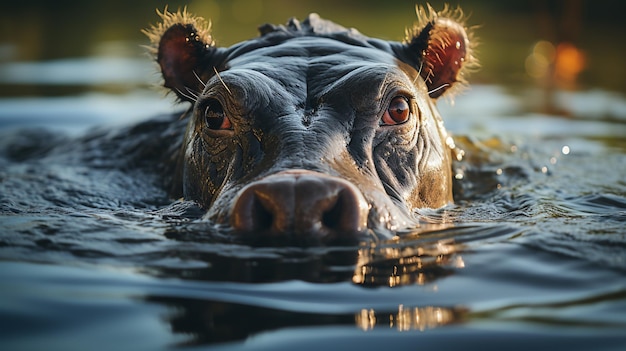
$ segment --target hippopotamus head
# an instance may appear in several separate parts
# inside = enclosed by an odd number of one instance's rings
[[[435,106],[434,100],[462,80],[462,69],[473,61],[470,43],[465,28],[456,20],[461,10],[437,12],[418,8],[419,23],[409,31],[405,42],[387,41],[368,37],[311,14],[301,22],[292,18],[285,26],[267,24],[260,27],[260,36],[229,47],[219,47],[214,44],[207,22],[184,11],[159,13],[163,21],[146,32],[153,42],[152,48],[164,79],[164,86],[172,90],[180,100],[192,104],[179,160],[179,190],[186,200],[194,200],[207,210],[206,217],[237,236],[254,241],[277,243],[329,244],[353,242],[366,234],[385,235],[420,223],[414,212],[417,208],[439,208],[452,201],[450,140]]]

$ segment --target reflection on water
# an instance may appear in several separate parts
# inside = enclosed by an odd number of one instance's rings
[[[366,245],[358,250],[357,268],[352,279],[353,283],[368,286],[375,286],[386,285],[390,287],[414,284],[423,285],[436,279],[452,274],[452,268],[463,268],[463,261],[460,255],[452,256],[463,247],[456,244],[452,236],[447,239],[436,238],[434,241],[430,236],[440,236],[441,232],[436,233],[427,233],[410,235],[414,238],[404,238],[392,241]]]
[[[486,226],[457,226],[450,224],[424,224],[419,233],[408,233],[386,241],[361,243],[358,248],[326,248],[308,249],[286,248],[251,248],[229,244],[214,248],[216,236],[206,236],[210,229],[197,223],[189,227],[180,223],[168,228],[168,238],[196,244],[189,252],[195,260],[206,264],[184,267],[158,268],[158,276],[183,278],[193,281],[225,281],[258,283],[283,282],[293,279],[315,283],[343,283],[351,279],[353,284],[371,289],[383,287],[394,288],[417,285],[427,286],[430,291],[437,292],[436,281],[453,275],[466,266],[461,252],[485,240],[498,240],[515,232],[511,229]],[[382,328],[400,331],[425,330],[466,321],[469,309],[458,305],[451,307],[420,305],[415,306],[397,305],[394,311],[389,308],[395,301],[382,298],[381,308],[360,308],[354,313],[354,307],[342,307],[335,302],[306,289],[296,289],[290,293],[255,297],[278,299],[278,305],[263,303],[261,307],[251,304],[250,298],[238,299],[233,295],[225,301],[220,298],[209,301],[198,299],[191,300],[164,296],[150,296],[145,300],[170,306],[172,312],[165,317],[175,334],[190,336],[182,345],[212,344],[243,339],[265,331],[284,328],[336,325],[354,326],[365,331]],[[213,242],[211,253],[196,245],[206,241]],[[300,290],[304,301],[298,302],[292,294]],[[329,293],[342,301],[341,289]],[[178,258],[188,258],[186,253],[178,252]],[[175,218],[176,214],[172,210],[168,218]],[[431,222],[435,222],[436,215],[431,214]],[[303,304],[299,307],[290,306],[291,303]],[[355,306],[361,305],[357,297]],[[325,308],[321,300],[330,305]]]
[[[398,331],[404,331],[417,330],[422,331],[461,321],[466,310],[459,309],[436,307],[417,307],[409,308],[399,305],[397,313],[381,313],[377,314],[373,309],[364,309],[355,315],[355,325],[365,331],[371,330],[377,327],[394,329]]]
[[[352,280],[354,284],[371,287],[380,286],[394,287],[408,285],[420,285],[431,284],[436,290],[436,284],[432,285],[437,280],[454,274],[465,267],[465,263],[462,252],[471,248],[473,242],[510,237],[520,233],[518,229],[501,226],[462,226],[450,224],[446,225],[424,223],[422,230],[416,233],[405,234],[392,240],[364,244],[359,248],[356,266]],[[439,215],[429,214],[431,222]],[[426,230],[430,225],[437,229]]]

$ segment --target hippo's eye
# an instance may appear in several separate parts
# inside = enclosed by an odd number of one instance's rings
[[[410,115],[410,107],[409,102],[407,98],[402,96],[398,96],[393,98],[389,106],[385,112],[381,119],[380,125],[396,125],[401,124],[405,122],[409,119]]]
[[[209,129],[216,130],[221,130],[232,129],[232,125],[229,118],[226,115],[219,101],[215,100],[210,100],[205,106],[204,113],[204,117],[206,124]]]

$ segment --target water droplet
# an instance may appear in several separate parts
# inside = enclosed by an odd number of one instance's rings
[[[450,136],[449,135],[446,139],[446,143],[448,147],[453,149],[454,147],[455,149],[455,144],[454,139]]]
[[[499,168],[496,170],[496,174],[498,175],[502,175],[503,171],[501,168]]]
[[[569,146],[565,145],[566,146],[563,146],[561,150],[562,154],[567,155],[570,153],[570,150]]]
[[[541,168],[541,172],[545,174],[546,173],[548,172],[548,167],[544,166]]]
[[[557,163],[557,158],[555,157],[551,157],[550,159],[550,163],[554,165],[555,164]]]
[[[456,47],[456,49],[460,49],[461,45],[460,41],[457,41],[455,45]]]
[[[465,264],[461,256],[458,256],[457,255],[455,264],[454,264],[456,268],[465,268]]]

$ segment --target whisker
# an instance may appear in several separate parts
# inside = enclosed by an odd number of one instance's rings
[[[231,96],[233,95],[231,91],[225,83],[221,77],[215,66],[213,68],[218,78],[222,84]]]
[[[192,71],[197,80],[198,80],[203,87],[204,88],[206,88],[206,83],[202,81],[202,80],[197,74],[194,69],[194,71]]]
[[[383,91],[387,85],[387,80],[389,75],[389,71],[388,69],[385,73],[385,76],[383,80],[383,84],[380,86],[379,91],[377,96],[382,96]]]
[[[430,78],[434,77],[434,74],[432,69],[431,68],[428,72],[427,76],[425,78],[424,76],[424,81],[428,83],[429,82],[433,83],[432,82],[432,79]]]
[[[444,84],[432,90],[428,91],[428,94],[430,94],[437,91],[447,87],[450,85],[447,83],[445,84]]]
[[[414,85],[417,80],[419,76],[420,78],[424,65],[424,61],[422,60],[421,64],[420,62],[420,66],[418,72],[418,73],[415,78],[413,82]]]
[[[187,87],[185,87],[186,90],[189,94],[190,95],[196,98],[194,99],[197,100],[199,95],[199,93]]]
[[[193,95],[189,95],[181,91],[180,89],[176,88],[176,91],[182,96],[194,102],[196,102],[198,97]]]

